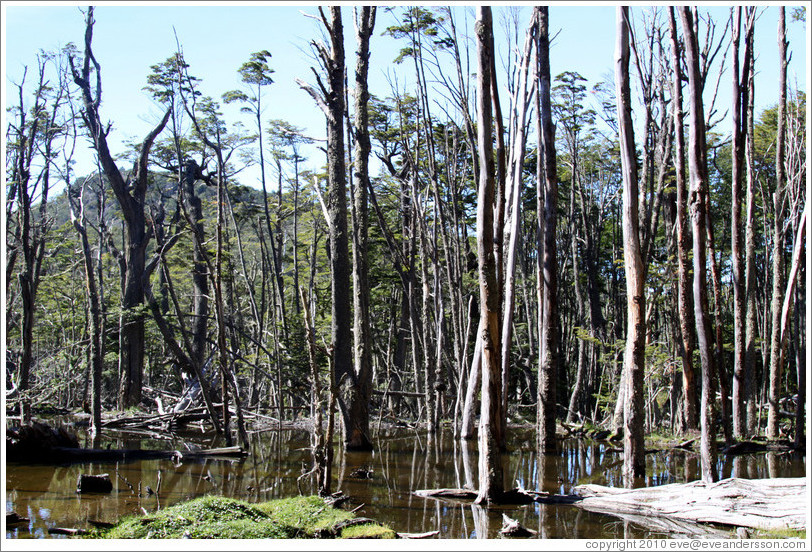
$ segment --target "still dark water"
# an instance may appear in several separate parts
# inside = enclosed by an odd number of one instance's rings
[[[59,466],[6,463],[6,509],[31,519],[27,525],[7,529],[6,538],[49,538],[49,527],[88,527],[88,519],[115,523],[121,516],[153,511],[187,499],[213,493],[255,502],[315,492],[309,480],[296,481],[311,465],[308,433],[301,431],[269,431],[251,434],[251,455],[241,460],[214,459],[177,465],[168,460],[81,464]],[[379,433],[373,453],[347,453],[337,450],[333,471],[333,487],[351,496],[350,507],[364,505],[358,514],[386,523],[396,531],[417,533],[438,530],[441,538],[496,538],[504,513],[539,533],[539,538],[669,538],[668,534],[651,531],[610,516],[586,512],[572,505],[534,505],[485,509],[474,505],[425,499],[411,493],[418,489],[476,487],[478,458],[475,443],[459,443],[448,429],[429,442],[424,432],[400,430]],[[505,457],[506,478],[511,486],[568,494],[573,486],[587,482],[620,487],[622,455],[612,450],[615,445],[578,439],[565,440],[558,455],[538,455],[532,431],[512,431]],[[719,456],[720,477],[764,478],[805,476],[806,457],[792,454],[764,453],[734,457]],[[690,481],[698,479],[698,455],[674,450],[647,454],[647,486]],[[171,440],[144,439],[130,434],[109,432],[101,447],[184,450],[188,447],[218,447],[224,444],[214,438],[194,434]],[[109,473],[115,487],[111,495],[80,495],[75,492],[77,480],[81,473]],[[372,479],[352,478],[352,471],[360,467],[372,469]],[[159,473],[161,482],[159,495],[147,496],[146,487],[158,488]]]

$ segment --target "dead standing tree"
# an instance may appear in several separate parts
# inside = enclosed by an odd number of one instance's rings
[[[786,204],[787,200],[785,166],[786,130],[787,67],[788,63],[785,16],[785,9],[781,7],[779,13],[778,41],[779,45],[779,96],[775,162],[775,191],[773,195],[773,203],[774,215],[772,233],[772,291],[770,349],[767,437],[776,440],[779,436],[779,405],[782,365],[781,360],[781,317],[784,288],[783,274],[784,270],[784,253]]]
[[[344,78],[345,60],[343,38],[343,27],[340,7],[332,6],[329,21],[323,10],[319,8],[320,19],[329,36],[330,46],[315,41],[311,42],[327,79],[327,87],[318,72],[313,69],[319,91],[300,79],[296,80],[297,84],[310,95],[325,115],[327,122],[328,192],[324,211],[329,233],[329,255],[331,272],[332,310],[331,332],[332,366],[331,384],[338,389],[338,402],[342,416],[345,445],[348,449],[368,448],[372,445],[352,404],[363,388],[353,365],[351,328],[353,321],[350,306],[352,302],[350,280],[351,271],[348,238],[344,128],[343,120],[345,107]]]
[[[676,231],[678,274],[678,314],[681,337],[681,342],[683,397],[683,414],[686,429],[696,429],[698,424],[697,413],[696,374],[693,360],[694,338],[694,330],[691,318],[691,307],[693,299],[690,276],[689,253],[691,249],[691,237],[687,219],[687,194],[685,168],[685,143],[682,104],[682,55],[677,31],[674,7],[669,7],[669,25],[674,61],[674,75],[673,110],[674,116],[675,142],[676,202]]]
[[[551,77],[549,59],[549,20],[547,7],[541,7],[536,9],[539,23],[537,51],[538,75],[537,114],[538,154],[537,165],[537,239],[538,254],[537,277],[539,308],[539,335],[540,349],[537,397],[538,405],[539,449],[553,451],[556,446],[555,430],[557,378],[560,360],[559,349],[560,339],[558,327],[558,269],[556,240],[558,183],[557,178],[555,142],[555,126],[552,119],[551,98]]]
[[[690,117],[689,148],[689,161],[690,183],[689,202],[693,234],[693,274],[694,314],[702,372],[702,389],[700,419],[701,437],[700,451],[702,479],[709,483],[718,479],[716,464],[716,409],[715,405],[716,377],[715,358],[713,354],[713,335],[708,312],[706,252],[706,204],[708,200],[707,153],[706,144],[704,108],[702,98],[702,79],[700,69],[700,54],[695,26],[695,17],[690,7],[681,7],[680,12],[684,37],[689,91]]]
[[[638,211],[638,182],[633,127],[631,115],[631,99],[629,80],[629,7],[617,7],[617,41],[615,55],[615,70],[618,104],[617,108],[623,178],[623,244],[627,291],[627,331],[623,370],[627,373],[624,412],[624,460],[623,473],[626,487],[632,487],[636,478],[645,476],[644,442],[643,430],[644,420],[644,403],[645,344],[646,336],[645,303],[646,298],[644,290],[645,274],[641,252]]]
[[[118,167],[108,147],[107,137],[111,129],[109,124],[103,125],[99,112],[102,91],[101,82],[101,68],[92,51],[93,7],[89,7],[86,16],[86,28],[84,40],[84,57],[80,69],[75,66],[73,55],[68,56],[74,82],[79,86],[82,94],[83,108],[81,115],[98,156],[100,164],[121,208],[125,226],[123,252],[120,260],[123,272],[121,298],[121,313],[119,323],[119,360],[120,384],[118,399],[120,409],[134,406],[140,403],[144,360],[145,316],[140,308],[144,302],[144,274],[147,247],[152,237],[152,230],[147,227],[145,213],[146,195],[148,184],[148,156],[153,143],[166,125],[171,114],[171,109],[167,109],[160,122],[145,138],[130,175],[125,179]],[[91,75],[95,71],[95,90],[91,82]]]
[[[739,51],[742,11],[742,7],[732,8],[734,19],[731,42],[733,47],[732,56],[733,91],[732,108],[733,139],[732,146],[731,201],[731,247],[733,282],[734,340],[732,400],[732,413],[733,433],[736,438],[741,438],[747,435],[746,409],[748,382],[745,376],[745,340],[746,294],[743,249],[744,230],[741,218],[742,186],[744,175],[746,128],[749,109],[750,58],[753,54],[753,29],[755,18],[755,8],[748,8],[746,14],[745,43],[740,73],[739,66]]]
[[[359,389],[351,395],[352,399],[349,405],[355,424],[352,439],[353,448],[372,449],[369,433],[369,406],[372,384],[370,321],[369,308],[370,297],[367,254],[368,244],[368,207],[367,190],[369,186],[369,166],[370,142],[368,105],[369,101],[368,78],[370,52],[369,43],[374,28],[376,13],[376,7],[363,6],[356,11],[355,24],[358,46],[356,60],[355,83],[355,119],[354,123],[355,153],[353,176],[355,183],[353,190],[353,249],[354,321],[355,372]]]
[[[492,140],[491,83],[492,59],[494,52],[491,8],[484,6],[479,8],[478,17],[475,28],[478,48],[478,80],[477,87],[479,107],[478,128],[478,149],[480,165],[477,217],[477,230],[480,300],[480,324],[482,384],[481,389],[481,410],[479,432],[479,490],[476,502],[480,504],[499,500],[504,491],[503,471],[501,463],[500,443],[502,443],[501,405],[500,320],[500,296],[495,253],[494,218],[494,164]]]

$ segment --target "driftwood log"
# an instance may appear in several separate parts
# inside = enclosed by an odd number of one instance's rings
[[[809,506],[806,496],[806,482],[804,478],[745,479],[729,478],[710,484],[700,481],[636,489],[613,488],[590,484],[574,487],[574,493],[581,498],[575,505],[586,510],[618,516],[652,529],[690,533],[692,524],[715,524],[732,527],[742,527],[758,529],[804,529]],[[693,527],[693,531],[707,532],[706,529]]]
[[[535,503],[550,504],[571,504],[580,500],[580,497],[573,495],[565,495],[551,494],[544,492],[515,488],[505,492],[493,501],[498,504],[513,505],[519,505]],[[413,494],[426,498],[431,498],[442,500],[469,502],[474,501],[478,495],[477,491],[468,489],[442,488],[444,489],[425,489],[413,491]]]
[[[427,532],[421,533],[409,533],[397,532],[396,537],[400,539],[420,539],[431,538],[435,537],[439,535],[439,530]]]

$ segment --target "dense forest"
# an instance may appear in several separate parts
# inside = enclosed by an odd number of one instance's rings
[[[317,142],[292,120],[266,119],[264,108],[273,100],[273,51],[248,52],[238,71],[243,87],[213,98],[199,91],[206,69],[186,63],[182,45],[155,64],[143,85],[163,114],[153,129],[125,151],[115,151],[111,140],[117,114],[104,111],[104,68],[94,54],[94,9],[86,9],[86,34],[59,51],[40,53],[37,65],[8,78],[5,191],[6,413],[24,423],[43,411],[86,411],[96,432],[110,412],[159,412],[204,406],[206,423],[230,445],[247,442],[245,413],[255,413],[280,425],[311,420],[313,460],[326,493],[335,431],[343,450],[371,450],[381,424],[418,426],[431,437],[447,425],[459,439],[479,439],[478,502],[498,501],[507,490],[500,457],[512,426],[535,426],[539,451],[556,450],[562,432],[589,428],[623,439],[624,474],[632,484],[644,471],[644,436],[653,433],[695,434],[700,440],[702,479],[715,481],[717,441],[729,445],[761,435],[806,446],[806,93],[787,80],[787,25],[806,25],[804,8],[733,7],[723,19],[689,7],[617,8],[614,74],[592,84],[575,70],[550,74],[551,9],[527,8],[527,26],[501,37],[493,15],[508,8],[477,7],[473,36],[461,37],[457,11],[430,7],[387,7],[397,23],[381,28],[382,7],[313,9],[322,37],[312,41],[313,71],[303,68],[298,85],[324,115],[327,141]],[[753,34],[763,10],[778,10],[778,60],[761,56]],[[410,76],[411,89],[370,90],[369,67],[393,63]],[[374,44],[383,35],[400,42],[398,59],[378,59]],[[76,175],[76,152],[91,147],[98,170]],[[754,96],[769,87],[777,104],[756,113]],[[238,104],[250,125],[226,120],[222,106]],[[779,82],[760,80],[759,64],[778,65]],[[246,167],[259,168],[259,185],[240,180]],[[732,97],[717,93],[722,80],[732,82]],[[497,54],[496,42],[509,44],[507,59]],[[345,26],[352,26],[355,41],[345,40]]]

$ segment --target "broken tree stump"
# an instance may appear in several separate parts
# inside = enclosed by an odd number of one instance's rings
[[[502,515],[503,521],[503,525],[499,532],[501,536],[516,538],[526,538],[535,536],[537,532],[523,526],[515,519],[509,517],[503,513]]]
[[[83,474],[81,473],[77,481],[77,493],[112,493],[113,485],[108,473],[95,475]]]
[[[623,517],[635,516],[634,522],[649,527],[656,521],[661,529],[664,521],[674,522],[666,525],[684,526],[685,522],[696,524],[712,524],[759,529],[800,529],[805,528],[808,505],[806,501],[806,482],[804,478],[745,479],[729,478],[710,484],[700,481],[635,489],[612,488],[589,484],[575,487],[574,493],[583,499],[575,505],[586,510]]]

